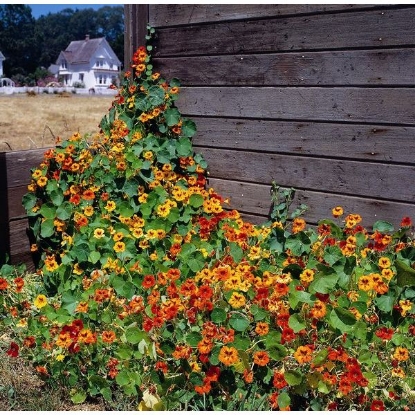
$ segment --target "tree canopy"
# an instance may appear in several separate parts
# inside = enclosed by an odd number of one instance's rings
[[[32,15],[31,9],[28,5],[18,4],[0,4],[0,50],[6,58],[4,62],[4,72],[8,77],[33,75],[40,68],[46,68],[56,62],[60,52],[66,48],[71,41],[84,39],[87,34],[92,38],[105,37],[122,63],[124,59],[124,6],[104,6],[97,10],[90,8],[83,9],[67,8],[57,13],[49,13],[36,19]]]

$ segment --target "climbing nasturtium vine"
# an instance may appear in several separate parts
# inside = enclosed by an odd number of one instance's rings
[[[140,47],[133,56],[133,63],[96,135],[83,137],[76,133],[46,152],[42,164],[32,169],[32,180],[23,201],[28,214],[33,240],[32,250],[38,262],[38,277],[24,278],[21,270],[7,265],[1,269],[0,284],[2,324],[13,331],[7,355],[27,357],[45,381],[67,386],[75,404],[98,395],[110,402],[117,391],[135,399],[139,410],[268,410],[272,409],[319,410],[382,410],[413,409],[415,312],[414,306],[415,254],[411,220],[405,217],[398,231],[385,221],[376,222],[371,230],[362,227],[359,214],[345,214],[340,206],[333,209],[333,218],[321,220],[316,227],[308,226],[301,216],[304,206],[289,216],[293,193],[273,184],[273,211],[268,222],[255,226],[229,207],[226,200],[206,183],[207,163],[201,155],[194,152],[191,139],[196,132],[195,122],[182,116],[175,103],[181,88],[178,80],[167,81],[152,69],[150,47]]]

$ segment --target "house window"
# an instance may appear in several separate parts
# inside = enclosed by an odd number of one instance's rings
[[[103,85],[105,85],[107,82],[107,77],[103,75],[100,75],[98,78],[98,84]]]
[[[66,69],[67,69],[67,61],[63,59],[61,62],[61,68]]]
[[[85,74],[81,73],[79,75],[79,81],[82,82],[84,81],[84,75]]]
[[[104,65],[104,61],[101,59],[100,59],[96,61],[96,67],[103,67]]]

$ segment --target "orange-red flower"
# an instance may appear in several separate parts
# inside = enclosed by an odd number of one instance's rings
[[[0,290],[7,290],[9,285],[6,279],[0,277]]]
[[[154,286],[156,283],[155,277],[153,275],[149,274],[150,275],[147,275],[143,278],[142,285],[143,288],[148,289]]]

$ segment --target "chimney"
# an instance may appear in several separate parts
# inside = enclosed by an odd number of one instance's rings
[[[86,34],[85,39],[85,41],[88,41],[90,39],[90,35],[88,34]]]

